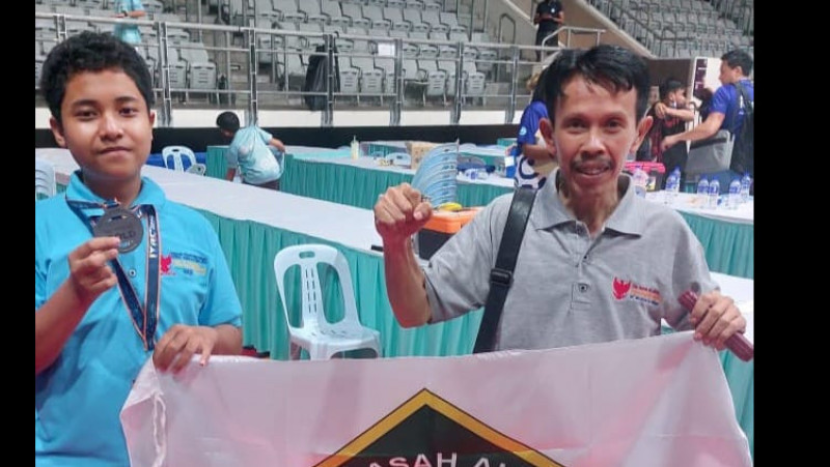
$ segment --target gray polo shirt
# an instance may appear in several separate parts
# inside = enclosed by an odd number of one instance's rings
[[[506,300],[496,341],[496,349],[543,349],[660,335],[662,318],[677,330],[691,329],[687,315],[676,299],[695,282],[706,292],[717,288],[710,275],[701,244],[682,217],[673,209],[636,197],[627,175],[621,175],[619,183],[625,194],[600,233],[592,240],[585,224],[577,220],[564,206],[558,196],[556,183],[547,183],[537,194],[518,258],[512,286]],[[512,197],[509,193],[493,201],[435,254],[424,268],[427,292],[432,312],[431,322],[440,322],[483,307],[489,291],[489,274],[494,265]]]

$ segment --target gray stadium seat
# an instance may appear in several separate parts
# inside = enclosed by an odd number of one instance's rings
[[[396,8],[388,7],[383,9],[383,14],[385,19],[389,21],[391,25],[391,29],[397,31],[409,31],[411,28],[411,24],[403,19],[403,10]]]
[[[351,20],[348,18],[343,16],[340,3],[334,0],[321,0],[321,9],[323,14],[327,15],[329,24],[334,25],[339,25],[345,28],[351,26]]]
[[[360,5],[348,3],[341,4],[343,16],[348,17],[351,21],[352,27],[356,27],[368,29],[372,26],[372,21],[363,16],[362,9]]]
[[[422,21],[429,24],[431,32],[437,32],[448,33],[450,28],[446,24],[441,23],[438,11],[432,10],[425,10],[422,14]]]
[[[355,52],[368,53],[372,50],[367,39],[352,39],[353,49]],[[348,27],[347,30],[347,34],[363,36],[368,36],[368,33],[365,29],[357,27]]]
[[[317,23],[323,25],[327,24],[328,20],[327,16],[323,14],[321,9],[320,0],[305,0],[298,2],[298,10],[306,15],[307,22],[312,23]]]
[[[391,27],[391,22],[383,17],[383,11],[377,6],[372,5],[368,5],[363,7],[363,16],[371,21],[371,29],[378,29],[388,31]]]
[[[450,32],[460,32],[466,34],[467,30],[466,26],[461,25],[458,23],[456,13],[450,12],[441,12],[439,16],[441,23],[446,25],[450,28]]]
[[[425,6],[423,2],[419,0],[405,0],[405,5],[406,9],[411,9],[424,10]]]
[[[359,94],[359,70],[351,66],[351,61],[349,57],[339,57],[338,61],[340,78],[340,92],[344,93],[355,94]]]
[[[445,103],[446,83],[447,75],[445,71],[438,68],[436,61],[430,60],[420,60],[417,62],[420,69],[424,72],[427,83],[424,95],[424,97],[441,97]]]
[[[150,14],[158,14],[164,12],[164,6],[162,2],[158,0],[143,0],[142,3],[146,12]]]
[[[384,77],[384,92],[387,94],[394,94],[394,62],[391,57],[383,58],[378,56],[375,60],[375,66],[383,71]]]
[[[325,44],[325,39],[321,36],[314,36],[312,37],[305,37],[301,38],[301,43],[305,42],[305,48],[315,49],[319,46]],[[322,32],[320,23],[298,23],[298,30],[300,31],[313,32],[318,33]]]
[[[285,46],[287,49],[296,50],[302,49],[302,43],[299,36],[293,35],[286,35],[284,41],[285,39]],[[281,22],[277,24],[277,28],[280,29],[290,31],[295,31],[298,29],[297,24],[289,22]]]
[[[443,10],[443,6],[441,3],[434,1],[430,1],[428,0],[424,2],[424,10],[427,11],[439,12]]]
[[[305,22],[306,18],[305,14],[299,11],[297,4],[294,0],[272,0],[273,9],[280,13],[282,22],[290,22],[301,23]]]
[[[426,59],[433,59],[437,58],[439,51],[437,47],[431,44],[414,43],[419,49],[418,55]],[[423,32],[410,32],[410,40],[429,40],[428,34]]]
[[[39,86],[42,70],[43,64],[45,60],[45,57],[41,55],[36,55],[35,60],[35,87],[38,88]]]
[[[54,9],[55,13],[64,15],[81,16],[85,16],[86,13],[83,8],[79,8],[71,6],[55,6]]]
[[[301,57],[298,52],[294,51],[294,52],[286,54],[285,61],[286,59],[285,70],[289,81],[289,85],[293,88],[296,83],[301,86],[305,79],[305,65]]]
[[[404,20],[411,23],[411,31],[418,32],[422,32],[426,33],[430,32],[430,25],[422,21],[421,11],[417,10],[408,8],[403,10]]]
[[[271,0],[256,0],[255,4],[256,10],[256,18],[257,22],[264,19],[272,23],[276,22],[281,20],[281,13],[273,9],[273,5]],[[249,14],[252,15],[255,13],[249,9]]]
[[[352,66],[360,71],[360,89],[361,93],[365,93],[378,94],[383,92],[383,72],[375,67],[373,59],[368,57],[352,57]]]
[[[464,72],[467,77],[466,84],[466,95],[471,96],[479,96],[483,94],[485,89],[485,74],[477,70],[475,62],[469,61],[463,62]]]
[[[446,84],[446,94],[449,98],[455,96],[456,92],[456,61],[438,61],[438,67],[446,72],[447,79]],[[466,81],[463,78],[462,83]]]

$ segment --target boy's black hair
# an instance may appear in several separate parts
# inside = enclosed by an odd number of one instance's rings
[[[634,89],[636,93],[636,108],[637,122],[644,117],[648,102],[650,91],[648,68],[644,59],[633,52],[622,47],[610,45],[600,45],[587,50],[567,49],[561,51],[545,72],[544,82],[540,83],[544,88],[550,120],[554,121],[557,101],[562,97],[564,88],[573,77],[580,76],[588,82],[596,84],[614,93]]]
[[[660,85],[659,90],[660,100],[663,100],[671,93],[684,88],[683,83],[676,79],[672,78],[668,78]]]
[[[60,123],[62,122],[61,105],[65,95],[67,83],[74,75],[84,72],[97,72],[114,69],[122,71],[134,81],[149,110],[155,104],[151,76],[146,63],[132,46],[110,34],[86,31],[58,43],[50,52],[43,65],[40,87],[53,117]]]
[[[218,115],[216,120],[216,124],[220,129],[234,133],[238,131],[240,127],[240,121],[237,115],[234,112],[226,111]]]

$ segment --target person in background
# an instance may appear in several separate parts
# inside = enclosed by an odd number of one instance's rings
[[[115,0],[113,8],[116,12],[115,16],[118,18],[131,19],[138,19],[146,16],[146,12],[141,0]],[[116,24],[113,33],[116,37],[129,44],[137,46],[141,43],[141,34],[138,26],[133,24]]]
[[[684,186],[685,176],[684,172],[688,154],[688,149],[685,144],[676,145],[664,151],[661,144],[665,137],[684,132],[686,127],[686,123],[694,119],[694,113],[689,107],[685,95],[685,87],[683,83],[673,78],[668,78],[659,87],[660,100],[651,107],[648,113],[654,122],[648,136],[650,147],[649,161],[662,163],[665,167],[665,175],[661,189],[665,187],[665,183],[668,176],[675,168],[679,168],[681,172],[680,186]]]
[[[216,122],[223,136],[231,140],[227,153],[228,170],[226,174],[226,180],[232,181],[239,169],[243,183],[273,190],[279,190],[279,180],[283,171],[282,167],[270,147],[284,153],[285,149],[283,142],[253,124],[240,129],[240,120],[234,112],[225,111],[218,116]]]
[[[552,149],[547,147],[539,132],[539,124],[542,119],[548,118],[548,112],[542,86],[538,85],[544,72],[533,75],[526,84],[528,91],[532,93],[531,101],[524,109],[519,126],[519,131],[515,145],[508,148],[508,154],[515,157],[515,174],[514,179],[516,188],[528,188],[537,189],[544,186],[548,174],[556,168],[555,158]]]
[[[718,88],[712,99],[709,112],[705,120],[691,130],[668,136],[662,141],[662,149],[666,150],[679,143],[700,141],[712,137],[721,129],[726,129],[736,138],[734,146],[738,146],[738,136],[744,121],[745,113],[736,84],[745,89],[750,101],[754,103],[754,86],[748,75],[752,74],[753,60],[749,54],[740,50],[732,50],[722,56],[719,76],[722,86]],[[735,178],[739,178],[744,174],[731,169],[723,171],[705,175],[718,178],[721,187],[728,187],[730,182]]]
[[[533,21],[534,25],[538,25],[535,43],[536,46],[541,46],[544,39],[552,33],[562,27],[565,19],[564,9],[561,1],[557,0],[543,0],[537,6]],[[558,48],[559,44],[558,34],[547,41],[544,45]],[[536,51],[536,60],[540,62],[542,55],[541,51]]]

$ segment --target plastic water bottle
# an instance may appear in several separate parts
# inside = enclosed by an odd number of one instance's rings
[[[699,197],[704,197],[708,196],[709,184],[708,179],[707,181],[706,177],[701,177],[698,183],[697,188],[697,192],[696,192]]]
[[[359,148],[359,143],[356,138],[356,136],[354,136],[350,146],[351,154],[351,159],[356,160],[359,158],[360,151]]]
[[[646,195],[648,179],[648,174],[644,171],[640,165],[637,165],[634,172],[633,177],[635,192],[636,195],[644,198]]]
[[[717,209],[720,193],[720,186],[719,182],[717,178],[713,178],[713,180],[709,183],[708,194],[708,204],[710,209]]]
[[[743,176],[740,183],[740,199],[742,203],[746,203],[749,199],[749,195],[751,182],[751,178],[747,171]]]
[[[729,185],[728,191],[727,202],[727,209],[737,209],[739,204],[741,204],[741,180],[736,177],[732,179]]]
[[[680,177],[680,173],[679,168],[675,168],[669,175],[667,179],[664,194],[665,199],[664,200],[665,204],[672,204],[677,196],[677,193],[679,193]]]

